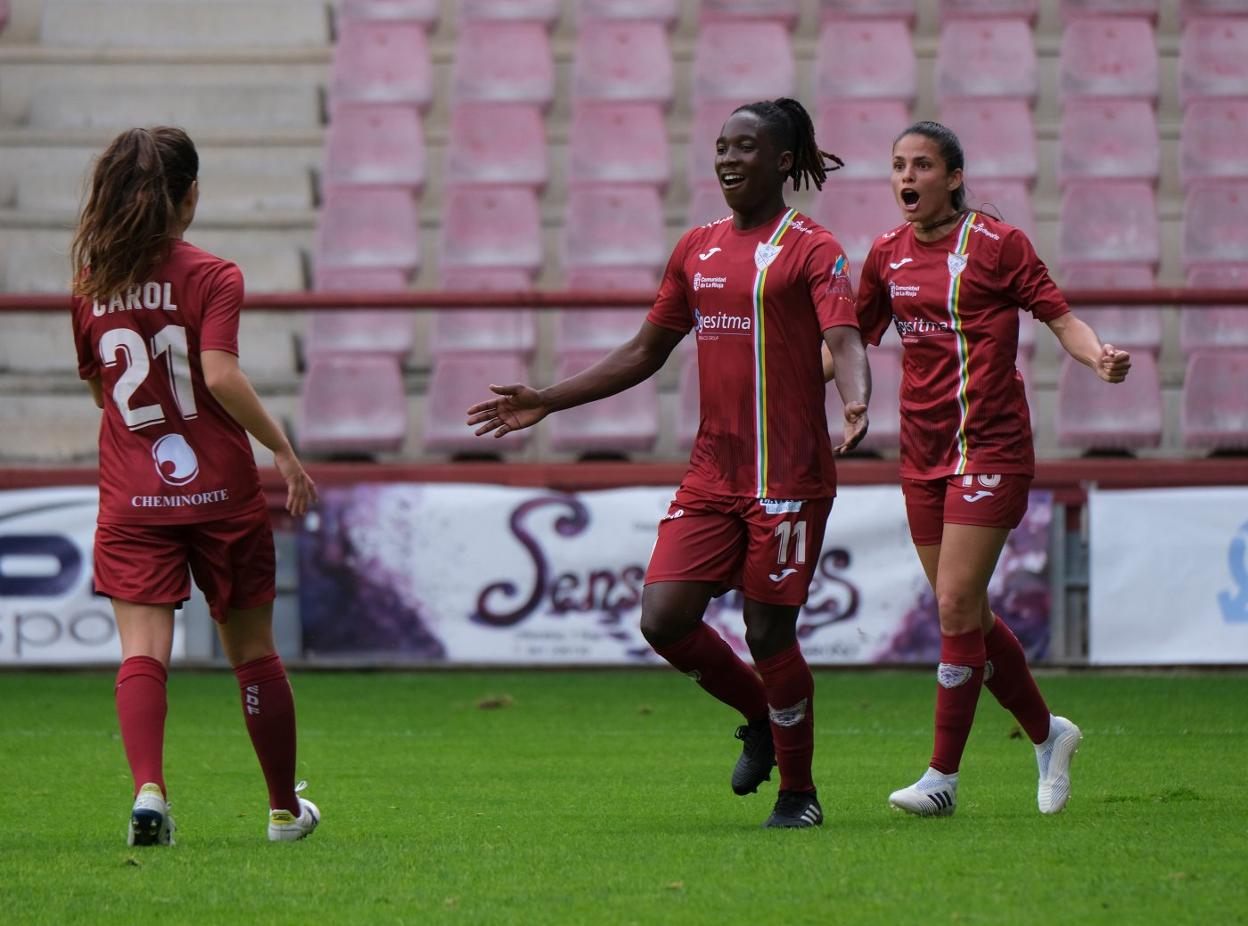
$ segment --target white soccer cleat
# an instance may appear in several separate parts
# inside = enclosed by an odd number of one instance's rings
[[[889,802],[892,807],[919,816],[950,816],[955,812],[958,777],[957,773],[947,775],[929,767],[921,779],[912,785],[894,792],[889,796]]]
[[[320,810],[314,803],[302,797],[297,797],[300,807],[300,815],[296,817],[286,809],[270,810],[268,829],[268,840],[273,841],[295,841],[310,835],[320,822]],[[301,780],[295,788],[296,794],[306,789],[306,782]]]
[[[1079,728],[1066,718],[1051,715],[1049,736],[1044,743],[1035,746],[1039,773],[1037,801],[1040,812],[1046,814],[1055,814],[1064,809],[1071,793],[1070,765],[1083,737]]]
[[[174,845],[173,832],[176,827],[163,793],[159,785],[149,782],[141,786],[133,806],[128,828],[127,841],[128,846],[165,845],[170,846]]]

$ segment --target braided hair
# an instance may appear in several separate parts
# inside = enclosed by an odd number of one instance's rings
[[[781,98],[770,101],[758,101],[740,106],[733,112],[748,112],[756,116],[771,139],[783,150],[793,152],[793,165],[786,177],[793,180],[795,191],[812,184],[820,191],[829,171],[845,166],[843,161],[835,155],[821,150],[816,143],[813,123],[807,110],[796,99]],[[825,161],[834,162],[829,167]]]

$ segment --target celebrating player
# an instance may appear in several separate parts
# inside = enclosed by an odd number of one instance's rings
[[[961,143],[949,128],[933,122],[918,122],[898,136],[892,151],[892,188],[906,222],[876,239],[864,263],[858,296],[858,316],[864,338],[877,345],[891,323],[899,331],[904,350],[901,402],[901,476],[912,538],[938,604],[941,638],[933,753],[928,770],[915,784],[892,793],[892,806],[919,815],[950,815],[956,806],[959,766],[982,684],[1013,714],[1035,745],[1039,771],[1038,807],[1045,814],[1062,811],[1070,794],[1069,766],[1082,736],[1077,725],[1051,714],[1033,679],[1018,639],[990,609],[987,587],[1008,533],[1023,520],[1034,470],[1034,451],[1022,378],[1015,367],[1021,306],[1050,327],[1065,350],[1108,383],[1122,383],[1131,364],[1128,354],[1100,341],[1090,327],[1074,316],[1023,232],[966,206]]]
[[[125,131],[100,155],[73,245],[75,293],[72,322],[80,372],[100,409],[99,511],[94,553],[94,589],[112,599],[123,655],[114,690],[121,731],[136,790],[127,839],[130,845],[174,844],[163,770],[163,745],[174,609],[190,595],[188,568],[204,593],[241,689],[245,721],[269,789],[268,839],[282,842],[308,836],[320,821],[318,808],[295,791],[296,730],[293,695],[272,636],[272,605],[275,595],[275,551],[269,518],[247,433],[271,450],[288,487],[286,508],[300,516],[316,498],[315,488],[279,426],[266,412],[238,363],[238,329],[244,282],[238,267],[182,240],[198,204],[198,155],[190,138],[180,129],[162,127]]]
[[[825,416],[819,345],[825,341],[838,367],[837,385],[846,410],[840,452],[853,448],[866,433],[869,377],[843,251],[834,236],[784,204],[785,180],[822,186],[827,169],[807,111],[793,99],[743,105],[732,113],[716,143],[715,170],[731,215],[684,233],[669,260],[655,303],[637,334],[594,366],[541,392],[524,385],[490,386],[496,397],[468,409],[468,423],[497,436],[534,425],[548,414],[619,393],[654,374],[689,330],[696,331],[701,396],[700,424],[688,469],[659,529],[643,592],[641,629],[657,653],[715,697],[741,712],[746,722],[736,731],[744,746],[732,774],[732,789],[742,795],[753,792],[778,764],[780,791],[767,827],[808,827],[823,822],[811,770],[813,750],[813,678],[796,642],[796,620],[817,562],[836,485],[833,451]],[[757,673],[702,619],[709,600],[731,588],[743,590],[746,637]]]

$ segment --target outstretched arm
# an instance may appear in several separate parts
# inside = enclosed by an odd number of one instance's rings
[[[481,436],[493,431],[495,438],[533,425],[552,412],[585,404],[619,393],[643,381],[658,371],[684,334],[646,321],[634,337],[588,368],[563,381],[540,391],[526,385],[489,385],[497,397],[474,405],[467,410],[468,426],[479,425],[474,433]]]
[[[1099,378],[1110,383],[1120,383],[1124,381],[1130,368],[1130,356],[1128,352],[1116,349],[1111,344],[1103,344],[1090,326],[1069,312],[1047,322],[1067,353],[1080,362],[1092,368]]]
[[[844,325],[830,328],[823,332],[827,352],[824,356],[825,378],[835,371],[835,382],[845,408],[844,439],[834,450],[840,455],[854,449],[867,434],[868,426],[867,408],[871,390],[870,372],[859,328]]]

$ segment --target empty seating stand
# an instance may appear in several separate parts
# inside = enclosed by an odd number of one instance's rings
[[[1060,56],[1060,90],[1063,100],[1082,98],[1132,98],[1156,102],[1159,91],[1159,62],[1154,28],[1147,19],[1127,17],[1076,18],[1067,24],[1063,32]]]
[[[940,0],[940,12],[942,21],[963,18],[977,19],[983,17],[1001,17],[1022,19],[1034,24],[1038,12],[1039,0]]]
[[[1243,52],[1248,46],[1248,13],[1237,16],[1203,17],[1189,19],[1184,25],[1180,45],[1180,97],[1184,104],[1191,98],[1216,96],[1243,97],[1248,94],[1248,56]]]
[[[432,67],[425,28],[420,23],[347,19],[343,21],[333,53],[330,99],[334,105],[345,102],[404,104],[427,110],[433,99]]]
[[[1160,0],[1061,0],[1061,13],[1063,21],[1090,16],[1124,16],[1144,18],[1155,24],[1159,13]]]
[[[1183,258],[1186,267],[1223,263],[1244,263],[1248,254],[1248,226],[1244,219],[1248,203],[1248,179],[1232,181],[1202,181],[1191,186],[1185,197],[1182,238]]]
[[[522,450],[533,433],[527,429],[497,437],[493,434],[478,438],[466,423],[468,407],[495,396],[488,387],[491,383],[503,385],[527,381],[528,377],[524,363],[517,354],[492,352],[459,354],[440,358],[432,373],[424,405],[423,447],[429,452],[462,455],[495,455]],[[568,412],[562,412],[551,420],[556,421]]]
[[[419,23],[429,29],[435,27],[441,15],[441,0],[339,0],[338,5],[339,14],[344,19],[394,20]]]
[[[137,125],[169,124],[183,126],[197,141],[208,133],[272,135],[279,132],[320,130],[321,107],[317,89],[309,85],[214,84],[170,82],[71,84],[51,80],[37,84],[32,91],[27,121],[32,128],[60,131],[86,130],[119,131]]]
[[[872,390],[868,433],[858,448],[864,451],[895,454],[899,450],[900,436],[900,388],[902,376],[902,355],[899,342],[886,333],[882,347],[869,349],[868,358],[871,370]],[[843,439],[844,406],[835,383],[829,383],[826,390],[825,405],[829,431],[834,447]]]
[[[461,23],[452,68],[452,96],[455,102],[496,102],[525,103],[547,108],[554,99],[554,66],[548,33],[545,26],[539,22],[474,20]]]
[[[426,155],[422,122],[416,107],[395,104],[354,104],[344,103],[334,109],[327,132],[325,176],[326,186],[376,186],[400,188],[417,195],[423,188],[426,176]]]
[[[582,21],[597,19],[647,20],[658,22],[669,28],[676,22],[680,14],[680,0],[578,0],[576,7],[578,17]]]
[[[668,257],[662,201],[653,186],[615,186],[593,185],[572,187],[569,192],[564,226],[563,265],[568,268],[609,267],[636,267],[657,269],[663,266]]]
[[[304,341],[304,356],[309,361],[332,355],[375,355],[389,357],[401,364],[413,346],[412,317],[410,312],[399,310],[376,310],[354,308],[331,311],[308,312]],[[394,292],[406,288],[406,281],[401,271],[383,269],[376,271],[336,272],[328,270],[317,276],[317,289],[321,291],[368,291]]]
[[[569,156],[569,178],[572,183],[605,183],[648,184],[662,192],[666,189],[670,174],[667,131],[661,106],[652,103],[580,101],[573,108]]]
[[[589,20],[581,22],[576,39],[573,67],[573,99],[648,102],[669,106],[674,96],[674,69],[666,27],[660,22],[620,20]]]
[[[268,48],[324,47],[330,40],[326,5],[309,4],[300,0],[216,0],[210,3],[171,3],[164,0],[43,0],[40,39],[45,45],[87,47],[230,48],[249,46]]]
[[[1183,185],[1187,188],[1193,181],[1222,178],[1248,179],[1248,98],[1193,99],[1184,107],[1180,141],[1180,175]]]
[[[361,188],[330,188],[318,221],[317,267],[328,269],[397,269],[409,274],[420,265],[420,233],[417,206],[405,190]]]
[[[1074,180],[1117,179],[1138,179],[1156,183],[1160,172],[1161,152],[1156,115],[1152,104],[1143,100],[1079,100],[1068,100],[1062,111],[1059,144],[1059,185]]]
[[[471,308],[435,311],[433,315],[430,349],[435,366],[448,356],[457,354],[512,353],[526,363],[531,360],[536,346],[536,320],[534,310],[521,308]],[[442,289],[448,292],[518,292],[532,289],[532,278],[525,269],[475,269],[467,268],[443,275]]]
[[[1139,263],[1156,268],[1160,255],[1160,235],[1155,196],[1152,184],[1140,182],[1072,182],[1067,183],[1061,199],[1059,226],[1059,260],[1064,267],[1079,263]]]
[[[891,173],[889,152],[899,129],[907,124],[909,117],[908,108],[902,101],[843,98],[825,101],[818,106],[814,116],[817,137],[825,148],[829,148],[846,162],[831,181],[873,179],[887,179]]]
[[[528,187],[540,192],[548,181],[548,149],[544,123],[539,106],[519,103],[466,102],[453,105],[447,146],[445,174],[449,183],[478,185],[497,184]]]
[[[695,43],[693,70],[693,91],[695,99],[702,101],[720,100],[734,107],[741,102],[790,96],[794,95],[796,75],[791,41],[786,27],[778,22],[727,22],[713,21],[700,26]]]
[[[912,27],[916,18],[916,0],[820,0],[819,5],[821,20],[859,18],[900,20],[908,27]]]
[[[393,358],[329,356],[315,360],[310,364],[304,380],[298,415],[297,436],[301,451],[311,454],[334,455],[368,455],[400,450],[407,430],[407,405],[399,364]]]
[[[1023,99],[948,99],[941,102],[941,121],[957,133],[965,151],[967,164],[975,178],[1019,180],[1029,185],[1034,182],[1037,171],[1035,130],[1029,105]]]
[[[704,23],[727,20],[764,20],[778,23],[791,30],[796,24],[799,16],[799,0],[701,0],[699,6],[700,18]]]
[[[982,97],[1017,98],[1033,102],[1037,92],[1037,62],[1032,30],[1025,19],[953,19],[942,24],[936,63],[936,81],[938,94],[943,97]]]
[[[1184,383],[1181,413],[1183,439],[1186,446],[1216,451],[1248,452],[1248,350],[1224,350],[1195,350],[1188,358]]]
[[[449,273],[463,268],[520,269],[535,277],[542,263],[542,229],[538,200],[532,188],[452,186],[445,193],[439,258],[443,279],[449,278]]]
[[[863,181],[848,183],[834,182],[826,186],[812,207],[816,221],[832,231],[846,252],[852,281],[857,285],[863,262],[875,238],[884,232],[901,224],[901,218],[889,184],[884,181]]]
[[[917,65],[908,22],[903,19],[873,19],[835,18],[825,20],[821,26],[816,49],[815,72],[815,97],[820,101],[843,98],[867,98],[897,100],[909,107],[917,94]]]
[[[1248,306],[1184,306],[1180,313],[1180,337],[1182,350],[1186,353],[1208,348],[1248,349]],[[1241,263],[1223,263],[1194,267],[1187,273],[1187,286],[1194,288],[1227,289],[1248,290],[1248,261]]]
[[[636,334],[645,318],[649,307],[648,302],[631,308],[611,309],[563,309],[558,314],[556,345],[561,352],[582,351],[606,351],[621,345]],[[568,272],[567,289],[603,293],[623,291],[654,292],[657,284],[657,274],[648,268],[589,268]]]
[[[459,0],[455,5],[461,22],[474,21],[518,21],[539,23],[548,29],[553,26],[559,15],[559,0]]]
[[[1148,351],[1155,355],[1160,351],[1162,342],[1162,322],[1160,308],[1144,306],[1074,306],[1075,313],[1094,329],[1101,341],[1132,352]],[[1062,277],[1062,289],[1104,289],[1125,290],[1153,288],[1156,281],[1152,268],[1139,264],[1119,265],[1076,265],[1064,271]]]
[[[594,456],[601,455],[617,456],[650,451],[656,442],[658,434],[658,396],[656,378],[652,377],[626,391],[590,404],[564,410],[550,418],[549,431],[552,448],[558,451]],[[554,377],[557,382],[582,371],[601,359],[605,352],[575,351],[560,355]]]
[[[1145,352],[1132,356],[1132,368],[1124,384],[1110,384],[1103,381],[1089,368],[1069,357],[1063,359],[1059,375],[1056,414],[1056,430],[1059,446],[1093,451],[1127,451],[1155,447],[1160,444],[1162,425],[1162,398],[1157,364],[1152,354]]]

